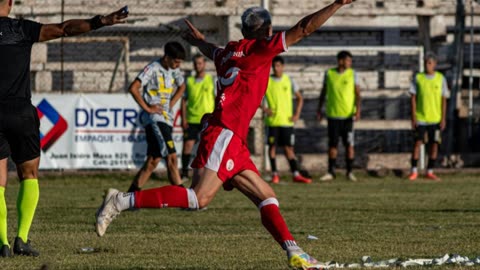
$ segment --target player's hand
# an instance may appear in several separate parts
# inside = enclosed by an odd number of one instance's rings
[[[182,35],[183,40],[184,39],[190,44],[194,46],[197,46],[199,43],[204,41],[205,40],[205,36],[194,26],[193,25],[189,20],[185,19],[184,21],[187,25],[190,31]]]
[[[417,126],[417,121],[414,119],[413,118],[411,122],[412,126],[412,129],[415,130]]]
[[[323,120],[323,116],[322,112],[318,111],[317,114],[317,121],[320,122]]]
[[[121,24],[126,22],[125,20],[128,16],[128,8],[124,7],[108,15],[101,18],[101,21],[103,25],[108,26],[108,25]]]
[[[263,110],[266,115],[269,116],[273,116],[273,112],[270,108],[266,108]]]
[[[289,119],[294,123],[299,120],[299,116],[298,115],[294,115]]]
[[[149,105],[148,109],[147,110],[148,113],[151,114],[163,114],[163,107],[158,104],[152,104],[154,105]]]
[[[440,123],[440,127],[441,131],[444,131],[446,127],[446,122],[443,118],[442,121]]]
[[[343,5],[349,4],[355,1],[356,0],[336,0],[335,3]]]
[[[182,121],[182,126],[183,130],[187,130],[189,126],[187,121]]]
[[[354,121],[359,121],[361,117],[361,111],[359,110],[357,110],[354,117]]]

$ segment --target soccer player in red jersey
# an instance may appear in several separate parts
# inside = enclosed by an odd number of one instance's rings
[[[318,262],[302,250],[296,243],[279,211],[279,204],[272,189],[260,176],[250,157],[246,142],[249,124],[264,96],[267,87],[272,59],[316,30],[341,7],[352,2],[352,0],[337,0],[326,7],[305,17],[289,30],[272,35],[271,17],[268,11],[259,7],[249,8],[242,14],[242,33],[245,39],[228,43],[224,49],[205,41],[205,36],[186,20],[190,31],[184,38],[192,45],[198,47],[203,54],[214,61],[218,75],[216,106],[212,114],[204,118],[204,125],[196,158],[190,166],[197,170],[199,176],[194,187],[189,189],[177,186],[169,186],[136,192],[124,193],[114,189],[109,189],[101,206],[96,215],[96,231],[99,236],[103,236],[110,223],[121,211],[133,208],[156,208],[175,207],[197,209],[206,207],[223,185],[225,190],[236,188],[244,194],[259,208],[262,223],[286,252],[290,267],[301,268],[314,266]]]

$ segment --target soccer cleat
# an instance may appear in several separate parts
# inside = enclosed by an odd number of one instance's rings
[[[289,266],[295,269],[307,269],[312,267],[319,262],[317,260],[306,253],[301,249],[297,249],[299,250],[292,251],[287,253]]]
[[[353,182],[357,182],[357,179],[353,173],[354,172],[349,172],[347,175],[348,180],[352,181]]]
[[[440,181],[440,178],[437,176],[432,172],[428,173],[425,176],[426,179],[429,180],[436,181]]]
[[[11,257],[11,253],[10,248],[8,245],[3,245],[1,248],[0,253],[0,257]]]
[[[13,254],[17,255],[30,256],[37,257],[39,256],[39,252],[32,248],[29,240],[28,239],[26,243],[19,237],[16,237],[14,241],[13,252]]]
[[[272,178],[271,183],[274,184],[278,184],[280,180],[280,179],[279,175],[276,174],[272,176]]]
[[[323,182],[330,181],[334,180],[335,176],[334,175],[330,173],[326,173],[325,175],[320,178],[320,181],[325,181]]]
[[[417,172],[413,172],[409,175],[408,179],[411,181],[415,181],[418,177],[418,173]]]
[[[117,189],[110,188],[107,192],[101,207],[97,210],[96,215],[96,232],[99,237],[103,236],[105,234],[106,230],[112,221],[119,215],[121,211],[116,207],[116,196],[120,193]]]
[[[298,175],[293,177],[293,181],[298,183],[302,183],[309,184],[313,181],[311,180],[313,179],[307,178],[299,174]]]

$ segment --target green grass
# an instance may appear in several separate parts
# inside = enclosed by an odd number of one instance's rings
[[[174,209],[148,210],[122,213],[112,224],[104,238],[98,238],[94,231],[94,212],[101,202],[102,191],[109,187],[116,187],[124,190],[128,188],[132,176],[120,175],[96,176],[42,177],[41,182],[41,198],[30,236],[33,244],[42,254],[39,258],[16,257],[0,260],[0,269],[38,269],[45,263],[49,269],[287,269],[286,256],[261,225],[258,210],[237,191],[228,192],[220,191],[206,212],[191,212]],[[455,253],[475,257],[480,255],[480,180],[478,175],[463,174],[459,175],[445,175],[440,183],[421,181],[413,183],[394,177],[380,179],[359,175],[362,179],[357,183],[351,183],[342,178],[330,183],[317,183],[310,185],[293,184],[287,178],[274,188],[281,202],[281,209],[294,236],[302,247],[321,261],[359,262],[362,255],[370,255],[375,260],[399,257],[408,258],[439,257],[446,253]],[[6,194],[9,213],[9,238],[14,239],[16,228],[16,212],[15,204],[18,187],[16,180],[11,179]],[[151,181],[149,187],[165,185],[165,181]],[[82,247],[92,247],[96,251],[89,253],[81,252]],[[319,240],[307,240],[308,235],[318,236]]]

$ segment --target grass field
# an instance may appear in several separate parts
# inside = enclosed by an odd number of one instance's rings
[[[100,175],[75,177],[42,177],[41,182],[41,197],[30,237],[34,245],[42,253],[39,258],[14,257],[0,260],[0,269],[38,269],[46,263],[49,269],[287,269],[286,256],[260,224],[258,210],[237,191],[229,192],[221,191],[206,211],[197,212],[181,211],[177,209],[143,210],[135,212],[124,212],[112,224],[104,238],[98,238],[94,231],[94,212],[101,202],[102,191],[110,186],[126,190],[132,176],[120,175]],[[480,256],[480,176],[468,174],[457,175],[445,175],[440,183],[421,181],[410,183],[397,177],[373,178],[362,175],[359,183],[348,183],[343,177],[331,183],[317,183],[309,185],[294,184],[284,178],[282,184],[274,187],[280,201],[282,211],[293,234],[302,247],[321,261],[359,262],[362,255],[370,255],[373,259],[438,257],[446,253],[456,253],[469,256]],[[11,179],[6,194],[9,213],[9,238],[13,239],[16,227],[16,212],[15,204],[18,187],[16,180]],[[165,180],[149,182],[149,187],[165,185]],[[307,240],[308,235],[318,236],[319,240]],[[95,249],[89,253],[80,250],[86,247]]]

